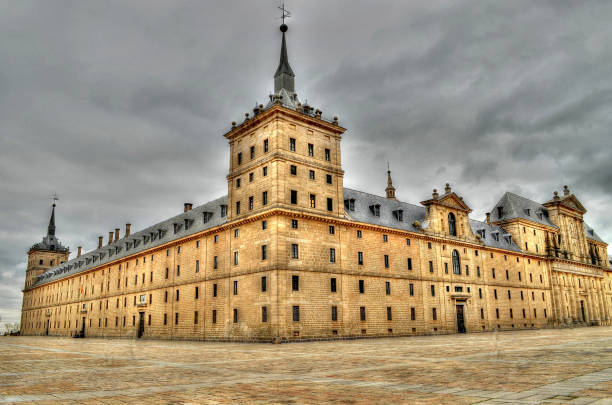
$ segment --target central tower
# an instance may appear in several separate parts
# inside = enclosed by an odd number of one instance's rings
[[[230,142],[230,167],[228,177],[228,221],[238,219],[270,209],[279,208],[327,216],[344,217],[343,188],[343,172],[341,165],[340,140],[345,129],[339,126],[337,118],[329,119],[324,118],[322,111],[301,103],[295,90],[295,75],[289,63],[286,36],[288,28],[285,23],[279,27],[282,34],[279,64],[274,75],[274,93],[270,95],[267,105],[260,104],[253,109],[252,113],[246,113],[243,123],[233,122],[231,130],[224,135]]]

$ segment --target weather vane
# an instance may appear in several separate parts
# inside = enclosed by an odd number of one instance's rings
[[[52,195],[52,198],[51,198],[53,202],[53,205],[55,205],[55,201],[59,200],[59,198],[57,194],[57,193],[54,192]]]
[[[285,24],[285,18],[287,18],[291,17],[291,15],[289,11],[285,8],[284,3],[283,3],[281,7],[278,7],[279,10],[281,10],[282,16],[281,14],[282,23]]]

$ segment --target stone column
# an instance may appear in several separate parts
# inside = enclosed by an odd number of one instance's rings
[[[569,297],[570,315],[572,322],[576,322],[580,318],[579,311],[579,302],[576,301],[578,296],[577,292],[577,288],[575,285],[575,280],[573,276],[568,277],[569,284],[568,293]]]
[[[557,324],[561,324],[565,322],[563,315],[563,304],[560,297],[563,293],[556,273],[552,278],[552,289],[551,289],[553,301],[554,308],[554,312],[555,320]]]
[[[604,283],[602,279],[600,279],[598,285],[599,283],[600,299],[600,303],[602,307],[602,312],[603,316],[602,317],[606,324],[609,324],[610,318],[610,310],[608,305],[607,305],[605,289]]]

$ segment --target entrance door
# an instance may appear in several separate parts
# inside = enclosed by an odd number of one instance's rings
[[[581,310],[582,320],[584,322],[586,321],[585,310],[584,306],[584,302],[582,299],[580,302],[581,306]]]
[[[140,338],[143,336],[144,332],[145,323],[144,318],[144,312],[140,312],[139,315],[139,323],[138,334],[138,338]]]
[[[81,337],[85,337],[85,328],[86,318],[84,317],[82,317],[81,333]]]
[[[462,305],[456,305],[457,321],[457,329],[458,333],[464,333],[466,332],[464,318],[464,306]]]

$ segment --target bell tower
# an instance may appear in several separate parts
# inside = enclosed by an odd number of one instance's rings
[[[270,209],[280,208],[328,216],[344,217],[343,184],[343,171],[341,167],[340,140],[345,129],[339,126],[337,116],[330,119],[323,115],[322,111],[301,103],[295,90],[294,73],[289,64],[286,35],[289,27],[284,23],[279,27],[282,34],[279,64],[274,75],[274,92],[266,105],[257,104],[252,113],[247,112],[242,123],[233,122],[231,130],[224,135],[230,143],[230,167],[228,175],[228,221],[239,219]]]
[[[49,268],[56,266],[67,261],[70,253],[68,247],[64,247],[55,236],[56,227],[55,224],[55,205],[56,196],[54,198],[51,215],[46,236],[44,236],[42,241],[32,246],[28,252],[28,262],[26,270],[25,289],[29,289],[35,282],[38,276]]]

